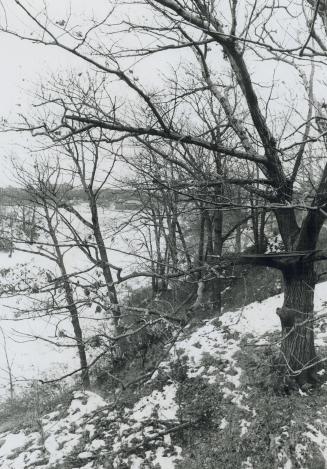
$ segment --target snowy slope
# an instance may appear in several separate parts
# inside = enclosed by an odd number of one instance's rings
[[[242,416],[239,422],[240,438],[244,438],[256,413],[242,384],[243,370],[238,360],[242,340],[250,335],[256,343],[264,343],[267,339],[266,335],[279,329],[279,321],[275,311],[282,301],[282,294],[261,302],[249,305],[240,310],[223,314],[219,320],[204,321],[197,329],[188,327],[178,339],[165,360],[147,383],[151,390],[138,399],[132,406],[117,410],[111,401],[107,402],[95,393],[76,392],[68,408],[61,406],[41,420],[39,430],[28,431],[24,430],[14,434],[9,432],[0,434],[0,467],[4,469],[23,469],[32,468],[49,469],[60,468],[64,462],[67,468],[104,469],[110,459],[114,468],[144,469],[150,467],[159,467],[163,469],[174,469],[184,456],[182,448],[175,444],[169,431],[180,424],[176,382],[170,378],[158,387],[156,381],[162,369],[169,378],[172,364],[184,356],[188,362],[187,374],[189,378],[200,377],[207,382],[222,387],[222,400],[240,411]],[[277,469],[306,468],[300,461],[307,449],[302,443],[296,443],[297,465],[293,466],[282,446],[282,440],[288,438],[288,429],[283,428],[278,436],[272,437],[272,445],[276,446]],[[302,437],[316,445],[327,462],[327,437],[323,430],[323,422],[317,420],[308,424]],[[323,314],[324,303],[327,298],[327,283],[318,285],[315,303],[316,310]],[[237,469],[257,469],[248,457]],[[317,331],[318,342],[326,343],[327,335],[322,328]],[[230,423],[222,416],[219,428],[223,433]],[[209,366],[204,365],[203,359],[208,356],[216,360]]]
[[[242,347],[242,341],[251,336],[251,342],[261,346],[270,342],[269,334],[279,331],[280,325],[275,309],[282,305],[283,295],[278,295],[261,302],[256,302],[236,311],[224,313],[218,320],[205,321],[195,329],[191,327],[186,328],[169,352],[168,356],[146,385],[151,388],[132,405],[117,412],[111,400],[107,402],[95,393],[76,393],[68,407],[61,406],[49,415],[43,416],[32,429],[22,429],[17,433],[0,433],[0,469],[52,469],[81,467],[85,469],[104,469],[109,456],[114,467],[120,469],[144,469],[156,464],[163,469],[174,469],[184,457],[182,449],[168,431],[181,425],[177,384],[170,374],[172,365],[184,357],[187,363],[187,377],[192,378],[198,377],[210,384],[220,386],[223,402],[228,403],[240,412],[240,438],[246,436],[255,412],[242,383],[244,371],[238,357]],[[2,295],[0,299],[0,324],[7,340],[8,357],[12,364],[15,378],[29,381],[39,377],[45,373],[53,378],[78,366],[75,348],[59,348],[44,341],[28,341],[26,334],[43,336],[51,340],[55,338],[57,325],[69,332],[71,328],[69,318],[63,317],[40,317],[29,319],[14,315],[21,309],[26,309],[36,301],[34,297]],[[141,253],[137,233],[127,228],[121,232],[120,226],[123,221],[119,214],[102,211],[107,245],[114,249],[109,251],[111,263],[124,267],[127,272],[135,269],[138,258],[124,255],[122,251]],[[39,269],[54,269],[47,259],[32,254],[15,251],[12,257],[0,251],[0,266],[11,270],[8,278],[0,281],[12,283],[27,270],[31,278],[41,282]],[[305,439],[316,444],[327,463],[327,429],[322,416],[306,426]],[[327,281],[315,287],[315,310],[318,316],[326,314],[327,294]],[[76,250],[72,249],[67,254],[68,272],[88,267],[88,261]],[[5,353],[0,353],[0,397],[5,395],[8,382]],[[279,449],[276,457],[280,462],[278,469],[289,469],[293,467],[287,454]],[[321,322],[316,331],[316,345],[325,346],[327,342],[326,327],[321,327]],[[86,318],[81,320],[85,329],[92,335],[100,321]],[[224,416],[219,424],[222,432],[229,426],[228,420]],[[299,443],[296,447],[299,454],[298,462],[307,448]],[[250,459],[242,462],[242,468],[255,469]],[[286,438],[287,429],[275,438],[276,447],[280,447],[279,438]],[[162,371],[165,375],[165,384],[159,386],[157,382]],[[209,367],[204,364],[207,356],[213,360]],[[140,285],[140,281],[131,282],[130,287],[135,288]],[[3,339],[0,333],[0,349],[3,344]],[[81,206],[81,212],[86,213],[86,208]]]

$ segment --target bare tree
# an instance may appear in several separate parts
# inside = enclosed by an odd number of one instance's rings
[[[73,135],[59,146],[61,154],[61,172],[68,174],[73,174],[73,178],[82,188],[87,199],[89,212],[85,217],[68,201],[53,197],[52,201],[57,207],[61,214],[61,218],[70,231],[74,242],[83,252],[93,264],[99,267],[102,271],[110,304],[108,312],[113,315],[115,327],[119,327],[119,321],[120,311],[114,276],[112,270],[121,270],[109,262],[108,254],[98,209],[98,199],[109,178],[115,162],[115,157],[112,164],[105,162],[106,169],[102,167],[103,159],[103,133],[101,129],[98,131],[88,132],[86,138],[81,139],[77,136]],[[93,242],[80,235],[73,222],[62,213],[67,212],[83,225],[90,234],[89,238],[95,239]],[[50,133],[51,141],[53,139]]]
[[[56,207],[53,201],[63,197],[63,192],[60,186],[60,168],[53,169],[48,165],[34,163],[34,170],[35,174],[29,174],[22,168],[17,168],[17,175],[23,185],[27,199],[39,208],[39,214],[42,214],[42,219],[45,225],[43,230],[49,238],[48,248],[52,253],[46,252],[58,267],[60,274],[59,280],[54,281],[55,277],[48,273],[48,281],[51,287],[54,282],[55,293],[59,286],[64,289],[65,306],[69,312],[72,325],[80,362],[83,387],[87,389],[90,387],[90,380],[85,346],[77,305],[71,280],[67,271],[63,253],[58,235],[59,231],[59,225],[61,220]],[[40,255],[43,253],[40,248]]]
[[[14,377],[13,372],[13,362],[14,360],[9,358],[8,350],[7,345],[7,341],[6,336],[2,328],[0,327],[3,343],[3,347],[6,363],[7,368],[6,369],[7,375],[8,373],[9,387],[10,397],[11,401],[13,401],[15,393]]]
[[[45,93],[40,98],[41,105],[58,105],[56,117],[42,118],[27,126],[35,135],[51,134],[61,140],[77,135],[85,135],[92,129],[101,129],[105,142],[131,145],[141,138],[152,144],[159,141],[168,142],[179,148],[188,148],[189,155],[199,148],[211,151],[237,165],[247,165],[257,171],[258,177],[240,176],[230,182],[263,200],[264,209],[274,215],[285,250],[279,254],[243,256],[239,261],[276,268],[283,273],[285,295],[283,308],[279,312],[282,329],[281,359],[286,373],[296,377],[299,382],[316,381],[315,366],[317,361],[314,344],[313,321],[313,299],[316,280],[315,263],[327,255],[316,250],[319,235],[326,218],[327,202],[327,173],[325,141],[325,107],[314,96],[314,67],[306,67],[306,61],[326,56],[326,48],[320,36],[325,33],[325,4],[312,1],[305,5],[296,5],[297,12],[291,15],[273,2],[265,5],[204,1],[149,0],[145,2],[151,13],[141,25],[136,17],[121,21],[129,32],[145,38],[151,35],[152,47],[108,47],[110,25],[113,38],[117,31],[108,17],[78,37],[64,21],[62,27],[41,15],[36,16],[23,2],[16,0],[17,6],[41,32],[38,38],[33,37],[33,41],[58,47],[88,63],[101,74],[101,80],[92,77],[87,85],[63,81],[57,83],[54,99]],[[164,91],[155,91],[129,72],[128,64],[142,57],[149,58],[172,49],[187,54],[189,81],[175,74],[173,84]],[[211,100],[223,114],[225,125],[233,138],[216,140],[215,135],[216,124],[212,122],[210,131],[204,131],[188,99],[190,95]],[[252,64],[263,62],[267,64],[281,63],[290,73],[292,84],[282,83],[283,91],[276,96],[272,65],[267,91],[256,84],[258,78],[252,71]],[[310,176],[312,183],[310,192],[304,199],[301,190],[302,177],[308,170],[307,161],[322,154],[322,160]],[[294,85],[294,73],[304,103],[299,113],[286,99]],[[118,80],[128,97],[118,93],[108,94],[109,80]],[[286,15],[288,22],[296,33],[291,37],[283,33],[283,22],[279,21],[281,15]],[[312,37],[320,50],[313,49],[310,44]],[[7,30],[5,32],[25,37],[22,33]],[[251,204],[241,204],[251,209]]]

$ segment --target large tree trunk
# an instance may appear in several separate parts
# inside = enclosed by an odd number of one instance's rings
[[[313,319],[314,295],[314,291],[316,280],[313,264],[299,263],[286,267],[283,273],[285,289],[283,307],[277,309],[277,313],[280,317],[282,329],[281,357],[282,365],[285,369],[285,374],[296,379],[299,384],[317,381],[315,366],[317,359],[314,344]]]

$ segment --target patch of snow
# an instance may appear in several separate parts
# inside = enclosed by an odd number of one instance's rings
[[[205,354],[214,355],[217,351],[217,347],[225,347],[226,345],[222,332],[215,327],[212,323],[208,322],[206,324],[193,333],[188,337],[183,340],[178,341],[176,345],[176,352],[181,351],[185,353],[194,366],[200,366],[202,358]]]
[[[83,429],[85,419],[95,411],[104,407],[107,403],[99,396],[94,393],[88,391],[75,393],[70,406],[60,419],[56,419],[60,411],[52,412],[44,417],[41,422],[42,426],[42,432],[37,432],[29,433],[22,431],[18,433],[6,433],[0,434],[0,440],[2,444],[0,448],[0,465],[1,469],[23,469],[29,467],[39,467],[43,469],[57,466],[63,463],[65,460],[79,444],[84,430],[86,430],[87,424]],[[104,446],[104,442],[100,440],[93,440],[93,445],[92,449],[95,451]],[[92,457],[94,453],[89,450],[79,453],[81,459]],[[89,468],[93,467],[93,462],[92,465],[86,465],[85,468]],[[89,427],[88,430],[94,430]]]
[[[130,463],[131,463],[130,469],[141,469],[143,466],[144,460],[141,458],[136,456],[132,456],[130,459]]]
[[[101,448],[105,447],[106,445],[104,441],[99,439],[93,439],[89,448],[92,451],[96,451],[100,449]]]
[[[141,398],[134,407],[132,412],[130,418],[138,422],[140,422],[151,417],[152,414],[156,411],[160,420],[175,420],[178,407],[175,401],[176,391],[176,386],[173,384],[170,385],[166,385],[163,389],[163,391],[153,391],[151,395]]]
[[[103,407],[107,406],[107,402],[97,394],[89,391],[78,391],[74,393],[74,397],[70,407],[69,411],[72,416],[77,414],[79,411],[79,417],[89,414]],[[71,418],[74,420],[74,417]]]
[[[240,424],[241,430],[240,436],[242,437],[247,433],[248,429],[251,424],[251,423],[247,421],[244,419],[242,419]]]
[[[321,453],[324,458],[326,463],[327,463],[327,436],[325,435],[311,424],[307,424],[307,427],[309,431],[304,434],[313,442],[317,445]]]
[[[78,458],[83,459],[87,459],[93,456],[93,453],[86,451],[81,453],[78,456]]]
[[[224,429],[228,426],[228,421],[224,418],[226,417],[223,417],[219,426],[219,428],[223,430]]]
[[[269,298],[261,302],[254,302],[237,311],[227,312],[222,315],[220,319],[224,327],[227,326],[243,335],[248,334],[252,334],[259,338],[263,335],[269,332],[274,332],[280,329],[280,320],[276,313],[277,307],[282,307],[283,297],[283,293]]]
[[[21,432],[14,434],[10,433],[5,436],[4,437],[5,440],[0,449],[0,458],[4,456],[9,457],[12,453],[21,449],[30,441],[29,436],[27,436],[23,431],[19,431]],[[0,434],[0,439],[3,440],[3,436],[1,435]]]
[[[241,469],[254,469],[253,466],[252,462],[251,461],[251,457],[249,457],[244,461],[243,461],[241,465]]]
[[[179,459],[181,459],[181,448],[179,447],[175,447],[176,450],[177,448],[177,455],[171,456],[165,455],[166,449],[163,447],[158,447],[156,452],[156,456],[153,462],[154,465],[158,464],[160,468],[165,469],[174,469],[175,467],[175,462]]]

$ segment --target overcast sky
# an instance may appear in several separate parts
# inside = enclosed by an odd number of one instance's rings
[[[31,113],[34,92],[40,83],[53,73],[71,69],[82,70],[86,67],[84,63],[61,50],[57,48],[40,46],[2,33],[0,37],[0,61],[1,65],[0,82],[0,117],[6,118],[11,122],[16,120],[18,112]],[[83,21],[83,17],[87,20],[93,16],[102,15],[108,10],[108,2],[104,0],[93,2],[82,0],[51,0],[47,2],[49,9],[49,13],[54,20],[60,20],[67,17],[70,5],[76,21]],[[0,134],[0,155],[1,159],[0,186],[14,184],[9,161],[11,156],[18,156],[23,159],[28,157],[28,152],[23,148],[28,142],[27,137],[16,134]],[[13,0],[5,0],[0,11],[1,25],[6,21],[10,25],[21,30],[32,31],[31,26],[19,12],[15,5]],[[43,3],[38,0],[31,2],[25,2],[37,10]],[[5,17],[4,8],[6,12]]]
[[[2,64],[0,78],[0,117],[6,118],[11,122],[16,120],[17,113],[22,112],[27,115],[33,113],[32,105],[34,92],[42,81],[46,81],[47,76],[57,72],[62,73],[72,68],[78,71],[84,71],[87,65],[70,54],[54,47],[47,47],[38,45],[15,38],[2,33],[0,37],[0,59]],[[86,0],[47,0],[48,13],[54,22],[66,18],[71,8],[73,23],[80,24],[82,30],[92,17],[103,18],[110,7],[109,0],[97,0],[93,2]],[[256,61],[250,64],[250,69],[256,73],[260,85],[270,84],[273,74],[276,78],[274,93],[278,96],[285,95],[285,101],[291,99],[296,103],[296,89],[292,83],[289,88],[290,92],[286,95],[283,80],[284,75],[291,83],[295,72],[284,64],[262,63]],[[29,157],[28,152],[22,146],[28,146],[27,136],[16,134],[0,134],[0,155],[1,159],[0,186],[13,184],[9,161],[11,155],[17,156],[23,159]],[[137,73],[141,73],[141,80],[151,86],[151,80],[157,85],[156,70],[160,67],[162,71],[168,70],[168,64],[176,66],[181,57],[186,60],[184,48],[182,56],[171,52],[151,57],[151,66],[143,61],[136,66]],[[33,32],[33,28],[17,7],[14,0],[4,0],[0,5],[0,17],[1,25],[7,24],[20,31],[24,30],[27,35]],[[31,0],[24,3],[36,12],[42,7],[43,1],[37,0]],[[260,90],[261,95],[265,93],[264,86]],[[277,99],[276,103],[279,107],[283,104]],[[266,93],[270,93],[268,87]],[[164,60],[167,64],[163,65]]]

